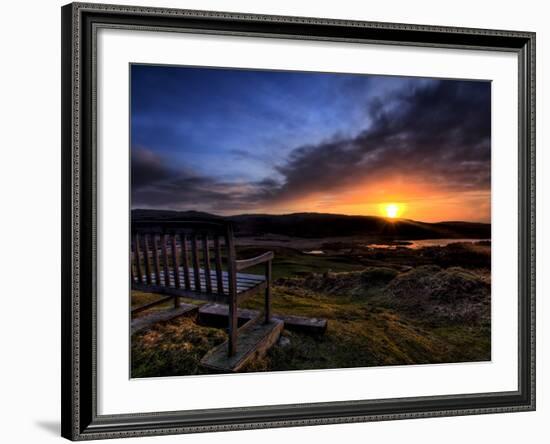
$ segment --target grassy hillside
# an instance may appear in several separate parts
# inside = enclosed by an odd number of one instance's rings
[[[378,366],[490,360],[490,245],[455,245],[411,251],[404,249],[380,251],[356,248],[351,254],[347,245],[324,256],[307,255],[288,247],[275,250],[273,297],[273,313],[327,318],[329,322],[327,332],[319,337],[287,331],[283,332],[284,340],[270,350],[265,358],[245,370],[250,371],[267,371]],[[191,319],[181,319],[133,336],[132,345],[132,375],[137,377],[195,374],[205,372],[198,365],[200,358],[211,348],[225,340],[227,334],[222,330],[199,326]],[[263,300],[261,294],[243,303],[244,308],[262,309]],[[133,302],[138,305],[158,296],[134,291]],[[254,252],[254,247],[247,247],[238,252],[244,257]]]

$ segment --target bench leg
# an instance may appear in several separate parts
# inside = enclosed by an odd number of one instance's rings
[[[267,261],[265,267],[266,284],[265,295],[265,310],[264,308],[265,316],[265,324],[269,323],[271,320],[271,288],[272,272],[271,261]]]
[[[230,291],[229,299],[228,328],[228,355],[232,356],[236,353],[237,349],[238,318],[237,311],[237,300],[236,291]]]

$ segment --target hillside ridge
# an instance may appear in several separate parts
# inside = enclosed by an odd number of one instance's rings
[[[486,239],[491,237],[491,225],[486,223],[455,221],[446,221],[433,223],[416,221],[408,219],[399,219],[391,220],[376,216],[345,215],[325,213],[295,213],[278,215],[260,214],[245,214],[229,216],[220,216],[204,212],[163,210],[135,209],[132,212],[132,221],[149,220],[219,219],[227,220],[232,222],[237,236],[258,236],[268,234],[282,235],[294,237],[313,238],[335,237],[368,235],[391,239],[419,239],[458,238]]]

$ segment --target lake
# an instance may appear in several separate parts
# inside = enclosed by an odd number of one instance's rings
[[[436,246],[443,247],[453,243],[467,243],[486,242],[490,242],[490,239],[423,239],[421,240],[406,240],[393,242],[383,243],[370,243],[365,245],[371,248],[376,248],[395,249],[400,247],[402,248],[404,247],[412,249],[418,249],[426,247],[434,247]]]
[[[376,242],[368,243],[362,243],[361,246],[370,248],[391,249],[405,248],[414,249],[418,249],[426,247],[443,247],[453,243],[467,243],[490,242],[490,239],[423,239],[421,240],[408,240],[390,241],[387,243]],[[326,251],[315,249],[317,250],[302,251],[302,253],[310,255],[324,255]]]

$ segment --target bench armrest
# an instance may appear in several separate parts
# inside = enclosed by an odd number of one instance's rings
[[[270,261],[274,258],[274,253],[270,251],[254,258],[241,260],[236,260],[235,262],[237,272],[247,268],[263,263]]]

